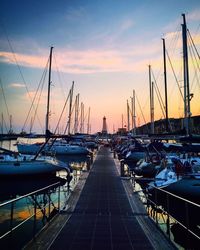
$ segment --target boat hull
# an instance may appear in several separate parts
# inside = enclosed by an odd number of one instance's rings
[[[18,176],[35,175],[48,174],[52,174],[58,171],[65,169],[67,169],[66,167],[61,165],[56,161],[42,161],[38,160],[40,161],[24,161],[0,162],[0,177],[11,176]]]

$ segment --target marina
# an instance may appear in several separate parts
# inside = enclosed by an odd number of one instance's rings
[[[27,249],[58,249],[65,244],[67,249],[91,248],[96,249],[113,249],[117,248],[122,249],[144,248],[153,249],[175,249],[189,245],[195,247],[198,241],[199,234],[198,230],[199,196],[199,179],[191,179],[191,188],[183,189],[192,177],[184,178],[176,183],[182,182],[183,190],[188,191],[188,196],[184,196],[183,192],[175,193],[173,185],[169,185],[170,189],[160,190],[159,186],[152,189],[156,194],[147,191],[148,183],[155,182],[153,177],[138,176],[134,173],[134,169],[117,156],[115,140],[100,141],[99,151],[94,152],[93,159],[81,156],[64,156],[61,160],[71,167],[72,178],[69,182],[65,171],[55,175],[35,177],[17,178],[1,181],[1,199],[0,210],[2,215],[9,213],[9,209],[14,209],[11,217],[1,217],[1,243],[3,247],[9,243],[13,249],[19,249],[23,246]],[[25,229],[18,229],[18,221],[25,220],[19,228],[27,228],[27,236],[26,241],[20,240]],[[182,243],[179,239],[181,233],[186,235],[187,241]],[[13,199],[13,206],[9,206],[9,199]],[[39,192],[39,196],[34,196],[34,192]],[[27,199],[32,200],[27,207]],[[31,221],[27,223],[29,217],[30,213]],[[6,229],[12,228],[6,234]],[[19,217],[24,213],[23,219]],[[168,197],[175,195],[173,199]],[[5,145],[9,145],[7,140]],[[185,228],[185,232],[180,231]]]
[[[178,13],[181,7],[177,4],[175,8],[171,8],[171,0],[164,4],[157,3],[157,13],[153,9],[154,4],[147,1],[143,3],[127,0],[127,5],[110,1],[80,3],[80,1],[66,5],[63,0],[55,5],[40,3],[48,11],[43,13],[32,2],[32,11],[20,0],[15,10],[9,7],[11,15],[6,10],[1,15],[10,21],[6,23],[11,30],[11,38],[5,24],[0,21],[0,36],[3,34],[0,56],[0,137],[0,249],[25,250],[80,250],[91,250],[176,249],[180,250],[199,249],[200,235],[200,118],[199,100],[200,58],[199,52],[200,44],[200,5],[195,1],[190,2],[182,1],[186,13]],[[160,44],[155,40],[163,34]],[[34,9],[39,17],[36,23]],[[4,3],[3,7],[8,10],[8,3]],[[16,16],[14,23],[10,16]]]

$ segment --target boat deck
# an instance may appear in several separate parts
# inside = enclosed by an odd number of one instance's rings
[[[99,249],[103,250],[146,249],[175,249],[168,241],[153,223],[149,219],[139,200],[130,201],[135,197],[131,195],[131,191],[128,184],[124,184],[122,179],[120,177],[114,160],[108,148],[101,146],[92,168],[87,178],[84,186],[77,203],[73,211],[69,212],[69,216],[66,223],[63,225],[58,234],[49,240],[49,246],[47,247],[47,237],[45,241],[41,239],[36,245],[33,241],[32,247],[29,245],[28,249],[63,249],[78,250],[91,249],[95,250]],[[45,247],[41,247],[43,243]]]

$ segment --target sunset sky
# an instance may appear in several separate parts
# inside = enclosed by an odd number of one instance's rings
[[[160,93],[164,97],[163,63],[162,54],[162,38],[166,38],[166,47],[175,71],[179,84],[183,87],[182,64],[182,46],[181,35],[182,13],[186,14],[187,24],[198,51],[200,53],[200,0],[170,0],[166,1],[152,0],[94,0],[52,0],[48,1],[26,0],[1,0],[0,8],[0,111],[3,115],[8,127],[8,116],[12,114],[13,128],[17,133],[22,130],[33,99],[48,60],[50,47],[53,46],[52,79],[51,115],[50,119],[51,129],[54,130],[73,80],[75,82],[74,95],[80,94],[80,101],[84,103],[86,118],[89,107],[91,108],[91,133],[102,131],[102,118],[106,115],[109,132],[122,126],[122,113],[124,118],[124,125],[127,124],[126,117],[126,103],[132,95],[133,89],[135,89],[139,103],[136,102],[136,117],[137,125],[141,125],[150,120],[149,109],[149,94],[148,65],[151,64]],[[169,117],[183,117],[183,102],[170,66],[167,61],[168,79]],[[195,94],[191,102],[191,111],[194,116],[200,114],[200,83],[196,80],[200,78],[199,72],[195,72],[192,59],[190,59],[190,74],[191,92]],[[47,85],[47,76],[46,78],[38,109],[38,115],[40,122],[36,119],[33,131],[40,132],[44,129],[46,107]],[[155,96],[155,120],[164,118]],[[28,131],[30,127],[30,118],[34,116],[34,109],[23,129]],[[59,130],[63,131],[67,119],[67,111]],[[139,109],[139,104],[143,112]]]

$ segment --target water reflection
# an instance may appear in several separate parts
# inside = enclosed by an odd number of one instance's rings
[[[67,180],[59,177],[53,176],[46,179],[42,178],[32,179],[34,178],[21,179],[17,179],[1,181],[0,186],[0,195],[1,199],[0,212],[0,237],[8,232],[13,228],[17,228],[13,232],[8,234],[0,240],[0,246],[6,246],[9,242],[11,249],[21,249],[22,246],[32,238],[34,231],[34,234],[44,226],[59,210],[61,203],[60,201],[63,194],[60,187],[64,187]],[[16,199],[11,203],[5,204],[5,200]],[[26,238],[22,237],[26,233]],[[19,227],[20,223],[22,225]],[[24,195],[28,195],[24,197]]]
[[[63,170],[56,173],[56,175],[52,175],[36,177],[29,177],[0,179],[0,237],[16,226],[16,230],[6,236],[2,239],[0,239],[0,246],[12,249],[21,249],[26,243],[32,239],[33,235],[39,231],[60,209],[67,207],[68,198],[76,185],[83,171],[89,170],[92,158],[87,156],[67,155],[60,155],[55,158],[62,161],[70,166],[71,171],[70,175],[67,175],[66,171]],[[1,141],[0,146],[10,150],[17,151],[15,144],[15,140],[10,141]],[[11,204],[9,204],[2,206],[5,202],[22,196],[23,198],[16,201]],[[58,183],[52,187],[44,189],[44,188],[52,185]],[[41,190],[35,194],[35,190]],[[26,194],[30,194],[24,198]],[[69,181],[67,177],[71,178]],[[20,223],[22,226],[18,227]]]

